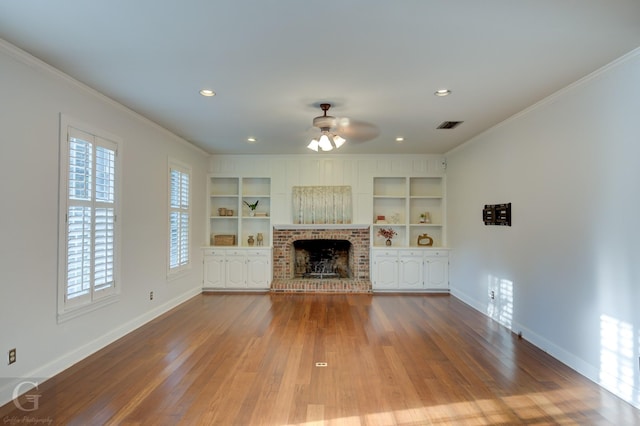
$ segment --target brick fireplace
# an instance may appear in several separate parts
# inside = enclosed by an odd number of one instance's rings
[[[296,224],[294,225],[275,225],[273,233],[273,280],[271,286],[271,291],[280,292],[325,292],[368,293],[372,292],[370,277],[370,233],[368,225],[339,224],[316,225]],[[350,243],[348,267],[351,273],[350,277],[344,278],[308,278],[294,277],[295,269],[295,255],[294,242],[304,240],[345,240]]]

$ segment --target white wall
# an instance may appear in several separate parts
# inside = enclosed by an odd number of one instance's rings
[[[0,267],[0,405],[9,400],[16,378],[42,378],[51,376],[163,312],[201,291],[202,274],[200,246],[205,224],[204,199],[208,155],[152,123],[67,77],[0,40],[0,195],[2,202],[0,225],[1,248]],[[57,264],[59,120],[62,113],[123,138],[123,191],[121,201],[122,246],[121,297],[119,302],[63,323],[57,323]],[[167,166],[168,156],[193,166],[193,268],[178,280],[166,280],[167,212]],[[17,363],[7,366],[7,351],[17,347]],[[149,300],[149,291],[155,292],[154,301]]]
[[[627,400],[639,406],[640,304],[640,229],[638,222],[640,207],[640,118],[640,51],[636,51],[488,131],[448,154],[447,182],[449,243],[453,249],[450,274],[452,293],[474,307],[501,322],[565,363]],[[483,205],[512,202],[513,227],[483,226],[481,213]],[[488,295],[496,291],[496,299],[492,302]]]

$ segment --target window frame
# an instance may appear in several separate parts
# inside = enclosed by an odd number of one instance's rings
[[[167,278],[171,280],[176,278],[192,268],[192,252],[191,248],[193,221],[193,196],[192,192],[193,184],[193,176],[192,169],[190,165],[170,157],[168,160],[167,175]],[[183,254],[186,248],[186,262],[172,266],[172,252],[173,248],[172,241],[172,222],[171,218],[173,213],[178,213],[187,217],[186,242],[180,240],[177,250]],[[173,183],[172,175],[173,171],[186,175],[188,179],[187,184],[187,207],[177,207],[172,205]],[[180,188],[181,192],[185,188]]]
[[[58,270],[58,291],[57,316],[58,322],[66,321],[118,301],[121,291],[120,266],[121,221],[120,216],[121,203],[122,139],[110,133],[62,114],[60,118],[59,156],[59,181]],[[68,297],[68,279],[69,239],[73,231],[68,230],[70,207],[90,209],[90,223],[88,242],[89,249],[82,249],[83,256],[88,253],[92,256],[89,262],[90,277],[86,283],[87,287],[78,297]],[[88,200],[70,196],[70,188],[72,184],[70,176],[71,164],[71,139],[74,135],[87,137],[77,138],[91,144],[91,175]],[[105,185],[97,183],[102,179],[97,177],[100,166],[104,168],[105,158],[98,156],[98,152],[108,155],[112,151],[113,157],[105,161],[113,163],[113,172],[108,175],[106,191],[111,192],[108,196],[96,197],[96,193],[104,194]],[[97,283],[97,272],[101,260],[112,265],[105,268],[110,279],[107,286]],[[112,241],[100,244],[110,253],[102,256],[96,256],[98,239],[105,236],[114,237]],[[98,214],[98,209],[107,212],[106,217]],[[99,227],[101,217],[103,229]]]

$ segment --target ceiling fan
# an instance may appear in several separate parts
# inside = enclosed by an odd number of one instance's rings
[[[324,114],[313,119],[313,127],[320,129],[320,136],[312,139],[307,148],[317,152],[320,150],[325,151],[330,151],[341,147],[347,140],[363,142],[375,138],[379,133],[377,126],[364,122],[352,120],[348,118],[337,118],[326,113],[333,106],[329,103],[320,103],[319,105]]]

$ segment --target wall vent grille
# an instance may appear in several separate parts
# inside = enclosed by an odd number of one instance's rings
[[[463,123],[463,121],[443,121],[439,126],[438,124],[437,129],[453,129]]]

